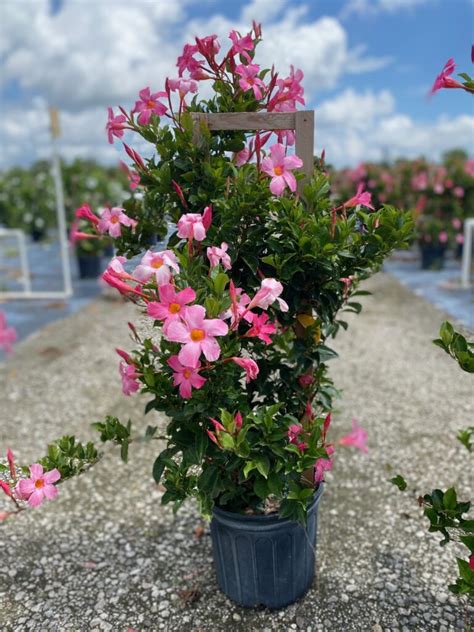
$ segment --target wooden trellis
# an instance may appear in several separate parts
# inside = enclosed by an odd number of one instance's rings
[[[201,124],[205,124],[211,131],[271,131],[291,129],[295,131],[295,153],[303,162],[302,170],[305,177],[298,182],[298,191],[302,194],[303,188],[313,173],[314,135],[314,110],[282,113],[277,112],[267,113],[262,112],[210,113],[191,113],[194,120],[194,142],[199,140]]]

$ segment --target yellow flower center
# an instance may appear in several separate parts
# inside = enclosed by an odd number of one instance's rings
[[[190,333],[191,340],[194,342],[198,342],[202,341],[205,337],[205,331],[201,329],[192,329]]]
[[[147,107],[151,109],[155,107],[156,103],[152,100],[149,100],[147,103]]]
[[[189,369],[185,369],[183,372],[184,377],[187,379],[189,379],[191,375],[191,370]]]
[[[158,269],[162,267],[163,263],[162,259],[158,258],[159,259],[154,259],[151,264],[151,267]]]
[[[179,312],[181,308],[181,306],[177,303],[172,303],[169,305],[169,309],[170,313],[175,314]]]
[[[39,478],[36,482],[35,480],[35,488],[40,489],[44,487],[44,480],[40,479]]]
[[[283,172],[283,168],[281,166],[278,166],[274,167],[274,172],[276,176],[281,176]]]
[[[111,217],[110,222],[114,224],[119,222],[119,217],[115,215]]]

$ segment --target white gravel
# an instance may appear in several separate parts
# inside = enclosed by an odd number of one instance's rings
[[[382,273],[366,284],[376,295],[364,298],[364,311],[336,341],[341,357],[332,364],[333,376],[343,392],[334,421],[333,436],[347,432],[353,415],[369,433],[369,455],[339,449],[320,509],[317,580],[305,599],[281,611],[247,610],[236,606],[218,591],[212,566],[208,525],[202,537],[195,537],[195,528],[202,523],[192,502],[176,515],[159,504],[161,493],[150,477],[157,444],[131,446],[130,463],[123,467],[114,451],[90,472],[60,487],[58,500],[5,522],[1,527],[0,628],[6,631],[104,631],[150,630],[215,632],[220,631],[393,632],[462,630],[474,613],[446,590],[456,574],[453,547],[439,548],[436,537],[426,535],[426,523],[414,501],[418,492],[455,484],[463,497],[473,496],[468,452],[454,439],[457,429],[473,423],[472,377],[462,373],[448,357],[429,342],[437,333],[443,314]],[[126,346],[127,320],[135,319],[133,306],[100,299],[77,314],[49,326],[19,345],[13,359],[0,367],[0,446],[10,446],[25,463],[40,455],[44,444],[68,431],[83,440],[94,436],[89,424],[110,412],[141,426],[161,420],[157,415],[142,416],[144,400],[121,396],[114,346]],[[399,471],[408,479],[410,490],[402,494],[385,481]]]

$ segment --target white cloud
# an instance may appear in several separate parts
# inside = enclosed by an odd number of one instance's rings
[[[348,0],[348,1],[341,11],[340,17],[344,19],[353,14],[366,15],[375,15],[379,13],[394,13],[403,10],[412,10],[421,5],[425,4],[430,0]]]
[[[324,101],[316,110],[316,150],[318,154],[325,147],[328,161],[339,166],[353,165],[361,161],[372,160],[376,161],[383,158],[414,157],[423,155],[435,160],[440,158],[443,152],[454,147],[462,147],[472,152],[472,139],[474,135],[474,115],[461,115],[450,118],[443,116],[434,121],[416,121],[406,114],[397,113],[395,99],[387,89],[376,93],[369,91],[358,93],[350,88],[331,99]]]
[[[189,9],[204,0],[133,0],[64,0],[61,10],[52,16],[48,0],[25,0],[20,8],[15,0],[0,0],[2,4],[2,36],[0,40],[1,78],[2,83],[15,82],[25,91],[21,107],[7,111],[5,103],[0,122],[3,138],[1,161],[4,165],[17,160],[31,160],[49,151],[46,103],[60,106],[63,130],[62,151],[69,158],[75,153],[115,160],[114,151],[106,142],[104,131],[106,106],[120,104],[131,107],[139,89],[148,84],[153,90],[162,89],[166,75],[177,76],[175,63],[184,43],[213,32],[219,35],[224,47],[232,27],[246,33],[253,19],[264,21],[264,39],[259,47],[258,60],[262,66],[274,64],[284,75],[291,63],[304,70],[308,104],[313,102],[318,91],[336,87],[344,73],[366,72],[386,65],[391,60],[368,56],[363,45],[349,50],[347,34],[340,22],[332,17],[309,19],[307,5],[294,6],[289,0],[251,0],[243,8],[239,19],[232,21],[218,13],[204,19],[189,19]],[[31,100],[28,106],[28,95],[41,96],[42,102]]]

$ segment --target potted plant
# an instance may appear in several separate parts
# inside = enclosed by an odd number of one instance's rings
[[[288,77],[260,68],[255,62],[255,50],[261,39],[261,28],[256,25],[244,36],[232,30],[225,53],[214,34],[186,45],[178,61],[178,79],[166,79],[162,93],[143,88],[132,111],[109,112],[107,127],[110,142],[131,130],[153,144],[157,152],[146,160],[124,143],[143,201],[138,205],[136,197],[105,217],[95,215],[87,205],[76,211],[76,218],[89,224],[85,235],[96,239],[109,232],[120,255],[112,260],[102,278],[135,304],[153,325],[153,334],[141,332],[132,324],[133,351],[118,350],[123,389],[126,396],[140,391],[150,397],[145,412],[162,411],[168,416],[164,447],[153,464],[153,478],[164,486],[162,501],[179,507],[189,496],[196,499],[203,515],[210,517],[214,556],[220,589],[242,605],[281,607],[303,596],[313,580],[318,505],[321,497],[325,472],[332,467],[333,448],[328,437],[335,386],[328,374],[327,362],[336,356],[328,342],[346,324],[339,312],[360,312],[358,283],[374,272],[393,249],[406,246],[412,232],[412,216],[387,205],[374,211],[369,194],[361,189],[337,207],[332,204],[323,163],[310,177],[303,194],[296,192],[303,162],[290,152],[295,138],[292,130],[247,134],[241,131],[211,131],[204,122],[197,127],[193,114],[244,112],[291,112],[303,103],[302,72],[292,68]],[[96,426],[103,440],[119,443],[126,460],[132,429],[110,417]],[[168,217],[174,229],[166,248],[149,248],[150,226],[162,227]],[[211,80],[214,92],[210,99],[198,99],[199,81]],[[52,452],[44,467],[61,469]],[[130,267],[125,259],[140,254],[140,261]],[[145,436],[150,439],[158,430],[150,425]]]

